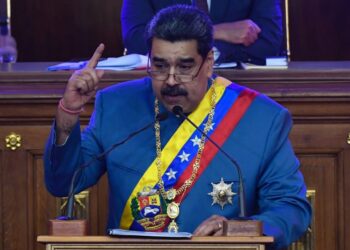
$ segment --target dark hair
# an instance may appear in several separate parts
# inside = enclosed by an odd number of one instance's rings
[[[146,30],[146,39],[149,53],[151,51],[153,38],[161,39],[172,42],[180,41],[197,40],[198,52],[204,59],[213,46],[213,30],[212,23],[208,15],[192,5],[178,5],[174,5],[160,10],[149,23]]]

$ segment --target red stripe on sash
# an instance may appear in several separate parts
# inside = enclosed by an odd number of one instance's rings
[[[211,137],[219,146],[222,146],[226,140],[228,138],[239,122],[256,96],[257,96],[257,92],[248,89],[244,89],[239,95],[236,101],[229,110],[223,119],[212,134]],[[203,151],[199,169],[196,177],[193,183],[195,183],[207,167],[214,157],[218,151],[218,150],[212,143],[207,140]],[[192,172],[192,167],[188,167],[183,173],[174,187],[176,190],[191,176]],[[188,188],[186,189],[183,195],[180,195],[175,198],[175,202],[180,203],[186,196],[191,189],[194,184],[193,184]],[[195,157],[192,161],[190,166],[192,166],[195,161]]]

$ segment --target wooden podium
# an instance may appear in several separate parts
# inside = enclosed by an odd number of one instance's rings
[[[159,250],[196,249],[222,249],[263,250],[265,249],[265,245],[273,242],[273,237],[262,236],[256,237],[194,237],[191,239],[171,239],[149,238],[119,237],[97,236],[38,236],[37,241],[46,245],[46,250],[83,250],[90,249],[88,250],[107,249],[148,249],[146,250],[155,249]]]

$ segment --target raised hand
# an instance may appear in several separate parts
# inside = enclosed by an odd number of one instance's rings
[[[93,55],[84,68],[73,73],[68,82],[62,99],[60,101],[58,110],[56,116],[56,144],[60,145],[64,143],[72,130],[72,129],[79,119],[79,115],[82,110],[84,106],[95,94],[97,90],[99,81],[102,77],[104,72],[101,70],[96,70],[96,67],[104,49],[104,45],[100,44],[95,51]]]
[[[63,97],[62,101],[62,105],[66,108],[70,110],[80,110],[95,94],[98,88],[98,84],[103,75],[104,71],[102,70],[96,70],[97,63],[101,57],[104,50],[104,44],[100,44],[96,49],[94,53],[83,69],[75,71],[68,81]]]

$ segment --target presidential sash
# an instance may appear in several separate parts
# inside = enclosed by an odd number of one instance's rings
[[[155,159],[134,188],[125,205],[121,219],[120,228],[144,231],[163,231],[170,221],[166,213],[166,202],[159,192],[158,181],[158,171]],[[162,150],[161,156],[162,168],[160,171],[164,185],[166,191],[171,188],[178,189],[191,176],[192,170],[192,166],[195,160],[201,137],[201,133],[195,129],[192,125],[184,121],[179,127],[171,138]],[[221,147],[234,129],[256,96],[256,92],[230,83],[227,79],[217,77],[210,88],[215,88],[216,97],[215,104],[216,102],[214,117],[210,128],[207,134]],[[219,150],[211,143],[206,141],[204,147],[199,169],[195,179],[191,187],[187,188],[182,195],[176,196],[175,202],[180,203],[190,191],[193,185],[204,171]],[[208,115],[211,109],[210,95],[211,91],[209,90],[195,111],[188,116],[195,124],[203,130],[208,119]]]

